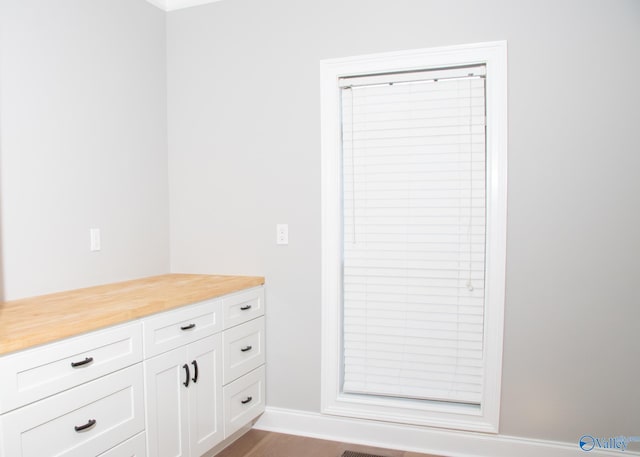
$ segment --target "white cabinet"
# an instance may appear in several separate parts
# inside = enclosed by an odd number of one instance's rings
[[[224,329],[223,333],[224,361],[223,379],[224,427],[224,437],[228,438],[263,413],[265,406],[265,333],[264,310],[264,289],[260,287],[230,296],[223,299]]]
[[[264,410],[264,378],[265,349],[263,288],[259,287],[208,302],[193,305],[145,319],[143,323],[145,363],[145,390],[147,409],[147,446],[150,457],[199,457],[260,415]]]
[[[0,457],[39,457],[50,455],[69,457],[97,456],[144,430],[144,409],[141,331],[140,322],[133,322],[0,357]]]
[[[0,414],[92,380],[138,362],[142,361],[141,327],[138,321],[79,336],[5,356],[0,358]]]
[[[37,457],[50,456],[79,457],[96,456],[144,430],[144,402],[141,363],[132,366],[0,416],[0,429],[2,430],[1,453],[4,457]]]
[[[0,356],[0,457],[197,457],[214,452],[239,435],[239,430],[247,426],[265,410],[265,331],[263,286],[250,289],[145,316],[136,320],[36,347]]]
[[[145,361],[145,380],[147,407],[147,431],[149,455],[156,457],[175,457],[200,456],[223,440],[222,377],[221,336],[219,333],[151,358]]]

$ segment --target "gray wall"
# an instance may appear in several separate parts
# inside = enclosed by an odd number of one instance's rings
[[[509,48],[509,178],[507,288],[501,434],[573,442],[586,432],[604,436],[640,433],[640,286],[640,175],[640,83],[640,3],[636,0],[532,0],[528,1],[328,0],[230,0],[167,14],[169,146],[171,218],[171,267],[173,271],[262,274],[267,277],[268,405],[317,412],[320,404],[320,302],[319,59],[398,50],[507,39]],[[290,246],[275,246],[275,224],[290,223]]]
[[[166,127],[166,78],[165,13],[142,0],[0,0],[0,144],[2,231],[2,252],[5,298],[9,299],[167,272],[169,268],[169,229]],[[89,230],[92,226],[101,228],[102,251],[89,253]]]

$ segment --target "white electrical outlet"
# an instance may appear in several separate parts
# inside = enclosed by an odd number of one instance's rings
[[[90,228],[90,251],[100,251],[101,249],[100,229],[96,228],[92,228],[91,230]]]
[[[288,245],[288,224],[277,224],[276,227],[276,244],[281,245]]]

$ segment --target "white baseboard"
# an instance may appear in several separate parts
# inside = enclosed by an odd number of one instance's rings
[[[497,435],[409,426],[326,415],[303,411],[267,407],[265,412],[255,425],[256,429],[371,446],[452,457],[572,457],[584,455],[586,457],[607,457],[611,456],[640,457],[640,453],[635,451],[607,450],[595,449],[589,452],[582,451],[576,443],[566,443]]]

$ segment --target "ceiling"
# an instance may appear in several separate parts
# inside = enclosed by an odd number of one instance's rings
[[[148,2],[165,11],[171,11],[191,7],[208,3],[212,3],[221,0],[147,0]]]

